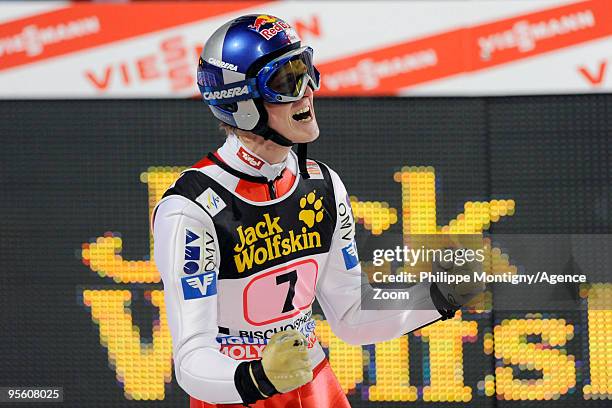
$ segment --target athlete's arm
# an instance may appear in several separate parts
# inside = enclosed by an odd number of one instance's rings
[[[210,403],[238,403],[242,401],[234,381],[235,372],[240,362],[221,353],[219,344],[216,339],[218,333],[217,318],[217,299],[216,290],[200,292],[196,281],[191,281],[195,288],[186,279],[200,279],[200,283],[216,284],[216,274],[214,282],[210,283],[210,272],[217,274],[219,264],[216,233],[212,221],[208,215],[194,203],[181,196],[170,196],[158,205],[154,220],[154,252],[155,262],[163,280],[168,323],[172,338],[175,373],[178,384],[191,396]],[[206,233],[213,235],[215,247],[211,248],[211,242],[204,243],[207,239]],[[208,264],[204,257],[214,254],[214,265]],[[210,245],[207,252],[204,245]]]
[[[354,222],[346,190],[339,176],[330,168],[334,189],[337,213],[337,221],[328,260],[317,286],[317,298],[334,333],[343,340],[352,344],[368,344],[390,340],[434,322],[442,317],[431,300],[429,284],[418,284],[409,289],[410,295],[404,306],[404,310],[361,310],[362,272],[359,262],[350,256],[350,245],[354,245]],[[368,284],[364,290],[373,290]]]

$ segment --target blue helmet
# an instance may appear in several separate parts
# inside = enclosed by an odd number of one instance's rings
[[[268,15],[244,15],[228,22],[215,31],[205,45],[199,60],[197,76],[198,85],[204,101],[210,108],[214,116],[223,122],[239,129],[253,132],[284,146],[290,146],[294,143],[267,126],[268,117],[262,101],[277,103],[291,102],[302,98],[308,85],[314,90],[319,89],[319,74],[312,62],[313,50],[309,47],[302,47],[300,40],[295,31],[289,24],[276,17]]]

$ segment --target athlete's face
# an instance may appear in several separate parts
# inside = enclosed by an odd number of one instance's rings
[[[296,143],[305,143],[313,141],[319,137],[319,130],[315,114],[313,102],[313,90],[308,86],[301,100],[289,103],[277,104],[264,103],[268,114],[268,125],[282,135]]]

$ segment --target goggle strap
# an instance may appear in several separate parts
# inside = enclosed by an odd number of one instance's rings
[[[257,87],[255,78],[250,78],[245,80],[232,83],[217,87],[206,86],[198,85],[203,96],[203,101],[205,104],[214,106],[234,103],[260,97]]]

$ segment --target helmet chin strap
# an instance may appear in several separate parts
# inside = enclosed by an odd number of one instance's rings
[[[265,139],[282,146],[289,147],[295,145],[295,143],[282,135],[264,123],[260,123],[250,132],[252,132],[261,136]],[[306,166],[307,144],[305,143],[299,143],[297,151],[298,161],[298,166],[300,174],[303,179],[310,179]]]
[[[299,144],[298,145],[298,150],[297,154],[298,158],[298,163],[300,174],[303,179],[309,179],[310,177],[306,167],[307,149],[307,143],[301,143]]]
[[[279,133],[265,124],[258,126],[251,131],[252,132],[261,136],[265,139],[273,142],[277,144],[282,146],[289,147],[293,146],[295,143],[287,138],[283,136]]]

